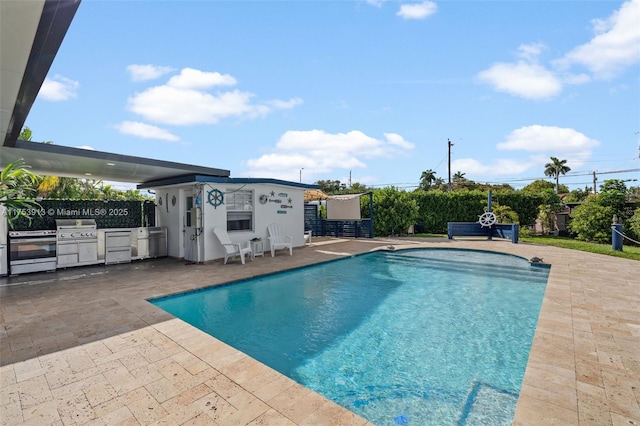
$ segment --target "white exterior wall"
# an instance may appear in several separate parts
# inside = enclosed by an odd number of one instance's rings
[[[269,183],[243,184],[235,183],[231,184],[206,182],[204,183],[192,183],[171,187],[156,188],[156,197],[158,226],[167,226],[168,256],[203,262],[223,258],[224,254],[223,249],[213,231],[215,227],[227,228],[227,203],[215,206],[208,202],[209,194],[214,188],[225,194],[230,191],[239,190],[253,190],[253,231],[228,231],[232,241],[244,243],[256,237],[263,238],[265,255],[269,250],[267,226],[272,223],[280,223],[286,235],[292,236],[294,247],[304,246],[304,188]],[[193,196],[195,201],[197,194],[200,194],[202,213],[202,229],[197,232],[195,228],[186,228],[186,196]],[[261,203],[259,198],[266,195],[266,202]],[[171,202],[174,196],[176,197],[175,205]]]

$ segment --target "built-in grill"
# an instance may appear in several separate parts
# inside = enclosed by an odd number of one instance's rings
[[[9,266],[11,274],[20,274],[34,272],[56,270],[56,230],[21,230],[19,231],[9,231]]]
[[[87,265],[99,263],[98,258],[98,236],[96,222],[92,219],[56,219],[57,235],[57,268]]]

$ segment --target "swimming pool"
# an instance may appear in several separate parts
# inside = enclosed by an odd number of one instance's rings
[[[391,252],[378,252],[151,301],[159,307],[231,345],[376,424],[511,424],[548,275],[548,268],[531,265],[524,259],[508,255],[480,251],[441,249],[416,249]]]

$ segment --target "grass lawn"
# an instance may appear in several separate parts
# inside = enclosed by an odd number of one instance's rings
[[[593,243],[575,240],[567,237],[545,236],[520,236],[520,241],[525,242],[559,247],[583,251],[620,257],[640,261],[640,247],[637,246],[623,245],[623,251],[617,251],[613,250],[611,244],[603,244]]]

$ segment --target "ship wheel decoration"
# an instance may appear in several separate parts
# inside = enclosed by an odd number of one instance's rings
[[[208,192],[208,203],[212,205],[216,208],[224,203],[224,195],[221,191],[217,189],[214,189]]]
[[[496,223],[497,219],[496,215],[494,213],[489,211],[490,212],[486,212],[479,216],[479,222],[481,225],[481,227],[486,227],[484,226],[490,227]]]

